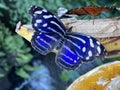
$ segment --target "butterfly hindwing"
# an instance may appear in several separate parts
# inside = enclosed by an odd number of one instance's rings
[[[81,34],[77,33],[70,33],[69,35],[68,33],[69,42],[73,42],[71,44],[73,43],[74,44],[74,48],[77,54],[81,57],[82,61],[89,61],[94,60],[97,56],[98,58],[104,56],[106,54],[106,50],[100,42],[96,39],[88,35]]]
[[[60,50],[58,50],[58,54],[56,56],[56,64],[62,68],[69,70],[72,70],[79,66],[81,62],[79,57],[75,51],[74,46],[75,45],[72,45],[67,39]]]
[[[53,49],[54,48],[55,48],[60,38],[61,37],[56,36],[58,35],[52,34],[47,34],[49,33],[46,34],[38,32],[35,32],[31,40],[31,44],[34,49],[41,54],[45,55],[52,51]],[[52,37],[53,36],[55,37]]]
[[[80,65],[81,62],[86,62],[94,60],[97,58],[103,58],[106,53],[106,51],[102,44],[97,40],[94,38],[90,36],[87,36],[83,34],[75,33],[69,33],[66,38],[67,38],[65,42],[65,44],[63,44],[62,48],[59,52],[56,58],[57,62],[57,64],[61,66],[63,68],[65,68],[69,70],[73,69]]]

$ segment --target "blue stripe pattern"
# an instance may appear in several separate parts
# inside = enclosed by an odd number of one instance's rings
[[[57,17],[47,10],[43,8],[36,6],[32,6],[29,11],[29,13],[32,17],[32,25],[35,30],[34,36],[33,34],[31,41],[31,44],[34,49],[41,54],[45,55],[49,53],[55,48],[59,51],[58,52],[55,60],[57,65],[64,69],[68,70],[72,70],[75,69],[80,66],[82,62],[85,62],[92,61],[98,58],[104,58],[104,57],[107,53],[107,52],[103,45],[97,40],[95,38],[88,35],[83,34],[79,33],[74,33],[69,31],[69,33],[61,21]]]
[[[45,55],[52,51],[54,47],[56,47],[57,44],[59,39],[61,38],[56,35],[48,33],[44,34],[46,33],[35,32],[31,40],[31,44],[34,49],[40,53],[44,55]],[[51,36],[55,35],[54,36],[54,37]]]

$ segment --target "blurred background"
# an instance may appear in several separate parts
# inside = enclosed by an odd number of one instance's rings
[[[23,25],[24,24],[30,24],[30,17],[28,13],[28,9],[29,9],[31,5],[37,5],[43,7],[47,9],[56,15],[57,15],[57,10],[59,7],[63,7],[69,9],[87,6],[90,5],[114,7],[120,7],[120,0],[70,0],[0,0],[0,90],[65,90],[67,86],[69,86],[76,78],[92,69],[93,68],[102,64],[116,60],[120,60],[120,57],[109,59],[105,59],[104,61],[98,60],[94,62],[81,65],[77,70],[73,71],[66,71],[59,68],[55,63],[55,53],[49,53],[49,54],[45,56],[41,55],[32,49],[30,43],[15,33],[15,28],[18,21],[21,21]],[[101,13],[101,17],[113,17],[119,15],[120,15],[120,12],[114,11],[110,12],[105,12],[103,16]]]

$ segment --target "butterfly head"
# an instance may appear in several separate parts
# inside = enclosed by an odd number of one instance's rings
[[[34,5],[32,6],[31,6],[29,10],[29,14],[33,16],[35,15],[39,15],[43,13],[41,12],[47,12],[47,10],[41,7],[39,7]]]

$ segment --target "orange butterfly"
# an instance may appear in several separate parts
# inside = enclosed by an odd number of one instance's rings
[[[85,6],[87,7],[77,8],[69,10],[63,15],[60,17],[65,17],[63,16],[68,17],[66,16],[70,17],[68,16],[72,14],[73,16],[73,14],[76,15],[81,16],[82,15],[86,15],[97,16],[102,12],[109,11],[110,10],[114,11],[112,10],[117,10],[117,8],[113,7],[106,7],[92,6]]]

